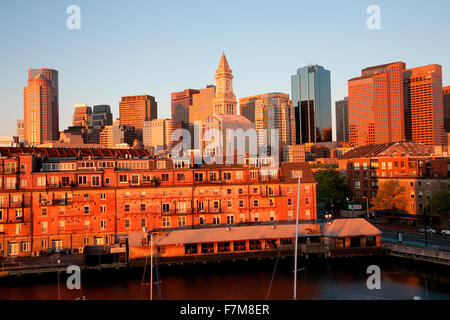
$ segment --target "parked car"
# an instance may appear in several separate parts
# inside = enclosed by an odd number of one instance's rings
[[[436,230],[430,227],[427,227],[426,230],[427,233],[436,234]],[[422,228],[418,230],[419,232],[424,233],[425,233],[425,229],[423,228]]]
[[[441,235],[443,235],[450,236],[450,230],[444,230],[446,229],[442,230],[441,231]]]

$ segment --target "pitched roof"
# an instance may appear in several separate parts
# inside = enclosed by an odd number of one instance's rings
[[[229,66],[226,58],[224,52],[221,57],[221,59],[218,67],[217,72],[230,72],[231,74],[231,70]]]
[[[305,182],[306,183],[314,183],[316,182],[312,171],[308,163],[304,162],[282,162],[281,164],[282,176],[284,181],[296,183],[298,180],[298,178],[294,178],[292,174],[292,171],[297,170],[301,170],[301,183]]]
[[[406,156],[428,156],[432,155],[433,151],[433,147],[426,146],[420,143],[409,141],[401,141],[399,142],[384,143],[382,144],[376,144],[358,147],[344,154],[340,159],[353,159],[358,158],[381,157],[386,157],[395,156],[399,152]]]
[[[362,218],[355,218],[351,219],[338,219],[331,222],[325,224],[322,231],[324,236],[331,237],[345,237],[368,236],[373,236],[380,235],[383,233],[374,226]]]
[[[228,241],[240,241],[249,240],[270,239],[291,238],[295,238],[295,224],[291,224],[287,225],[277,225],[274,227],[270,225],[246,226],[223,228],[207,228],[195,229],[173,230],[158,236],[155,240],[155,245],[171,245],[197,243],[206,243]],[[313,233],[311,232],[314,228],[314,225],[306,224],[299,224],[298,231],[299,236],[308,236],[321,235],[320,228],[315,228],[319,233]]]
[[[216,117],[223,121],[228,122],[235,123],[248,124],[252,124],[252,122],[245,117],[244,117],[240,115],[220,114],[214,114],[216,113],[210,115],[213,117]]]

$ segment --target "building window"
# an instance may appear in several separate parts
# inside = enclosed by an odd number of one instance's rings
[[[130,219],[128,218],[126,218],[124,222],[124,225],[126,229],[129,229],[130,227]]]
[[[157,169],[165,169],[166,167],[166,162],[164,161],[157,161]]]
[[[198,211],[203,212],[204,210],[204,203],[201,201],[199,201],[198,204]]]
[[[146,208],[146,205],[145,204],[141,204],[140,207],[141,212],[145,212]]]
[[[288,213],[288,221],[292,221],[293,219],[293,210],[289,210]]]
[[[170,177],[169,178],[169,174],[165,173],[161,175],[161,181],[164,182],[168,182]]]
[[[239,199],[239,207],[242,208],[244,207],[244,200],[243,199]]]
[[[186,202],[178,202],[177,204],[178,208],[178,212],[182,213],[186,212]]]
[[[241,188],[239,188],[238,192],[239,194],[243,194],[243,189]]]
[[[170,218],[168,217],[163,217],[162,220],[162,227],[170,227]]]
[[[48,209],[44,207],[42,208],[41,209],[41,216],[47,216],[48,212]]]
[[[41,233],[47,233],[48,231],[48,222],[44,221],[41,224]]]
[[[292,206],[292,199],[290,198],[287,199],[288,203],[288,206]]]
[[[84,212],[85,214],[89,214],[90,212],[90,207],[88,206],[84,206]]]
[[[178,226],[185,226],[186,224],[186,217],[184,216],[180,216],[182,217],[178,217]]]
[[[39,186],[46,186],[46,178],[44,177],[37,177],[36,181],[36,185]]]
[[[101,228],[101,230],[106,230],[106,220],[101,220],[100,226]]]
[[[78,184],[81,185],[86,185],[87,183],[87,177],[85,176],[78,176]]]
[[[274,206],[274,199],[272,198],[269,199],[269,204],[270,206]]]
[[[227,193],[228,195],[232,193],[232,189],[227,189]]]
[[[168,213],[170,209],[170,204],[168,203],[163,203],[162,206],[162,213]]]
[[[177,173],[177,181],[185,181],[185,174],[183,173]]]
[[[126,175],[119,175],[119,181],[120,183],[124,183],[128,182],[128,176]]]
[[[227,224],[234,224],[234,215],[227,215]]]
[[[214,182],[218,181],[217,180],[217,173],[215,172],[211,172],[209,175],[209,181]]]
[[[105,178],[105,184],[109,185],[110,183],[110,178]]]
[[[200,216],[199,219],[199,224],[201,225],[205,224],[205,220],[204,216]]]
[[[91,181],[92,179],[92,186],[100,186],[100,177],[98,176],[92,176]]]
[[[21,224],[15,224],[15,234],[17,235],[21,233]]]
[[[146,227],[146,219],[145,218],[141,218],[141,227],[144,227],[142,228]]]
[[[224,172],[223,175],[223,179],[226,181],[231,180],[231,172]]]
[[[129,212],[130,210],[130,205],[129,204],[125,204],[124,206],[124,210],[125,212]]]
[[[214,215],[213,218],[213,224],[216,225],[220,224],[220,216],[218,215]]]
[[[252,171],[250,171],[250,179],[255,180],[258,178],[258,171],[254,170]]]
[[[21,248],[22,252],[28,252],[30,249],[29,242],[27,241],[23,241],[25,242],[21,242]]]
[[[85,230],[89,230],[90,228],[90,221],[89,220],[85,220],[84,223],[84,228]]]
[[[254,207],[258,207],[259,203],[259,200],[254,200]]]
[[[227,200],[227,206],[228,208],[232,208],[233,206],[233,201],[231,200]]]
[[[235,174],[235,179],[238,180],[243,180],[243,172],[241,171],[236,171]]]
[[[256,194],[258,193],[259,189],[257,188],[253,188],[253,193]]]
[[[107,199],[106,198],[106,194],[105,193],[101,193],[100,195],[100,199],[103,200]]]
[[[273,212],[270,212],[269,219],[271,221],[275,221],[275,212],[271,211]]]
[[[130,183],[134,185],[140,184],[139,183],[139,175],[131,175],[131,181]]]
[[[65,231],[65,221],[59,221],[59,231]]]
[[[254,216],[254,222],[259,222],[259,213],[255,213]]]
[[[195,182],[199,182],[203,181],[203,173],[199,172],[195,172],[197,173],[194,173],[194,180]]]

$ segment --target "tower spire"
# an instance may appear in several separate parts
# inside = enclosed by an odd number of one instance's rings
[[[232,72],[229,66],[225,55],[223,51],[217,72],[227,72],[231,73]]]

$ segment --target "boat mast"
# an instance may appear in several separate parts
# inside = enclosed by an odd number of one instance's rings
[[[293,300],[297,300],[297,265],[298,245],[298,231],[299,213],[299,209],[300,189],[301,178],[299,175],[298,180],[297,203],[296,223],[295,236],[294,266],[294,287]]]
[[[153,233],[154,232],[150,231],[150,235],[151,249],[151,262],[150,279],[150,300],[152,300],[153,286]]]

